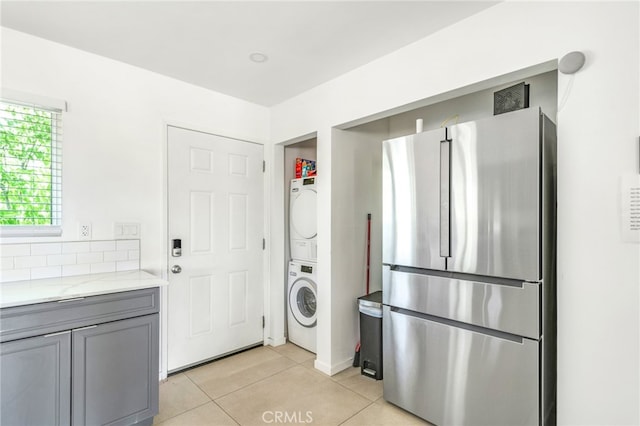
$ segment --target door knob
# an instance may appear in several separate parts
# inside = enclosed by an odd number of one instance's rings
[[[179,265],[173,265],[171,268],[171,272],[175,274],[177,274],[181,272],[182,270],[181,266]]]

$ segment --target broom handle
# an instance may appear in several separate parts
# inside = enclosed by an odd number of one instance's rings
[[[371,226],[371,216],[370,212],[367,216],[367,242],[366,265],[366,293],[368,296],[370,289],[370,248]]]

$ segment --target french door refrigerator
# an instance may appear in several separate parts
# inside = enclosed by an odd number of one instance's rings
[[[555,256],[556,238],[556,136],[554,123],[538,110],[531,108],[383,142],[383,339],[384,399],[438,425],[555,425],[556,360]]]

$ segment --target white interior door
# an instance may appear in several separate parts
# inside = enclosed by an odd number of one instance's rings
[[[210,134],[168,126],[168,234],[169,238],[168,343],[168,370],[173,371],[263,341],[263,165],[263,147],[257,144],[230,139]],[[180,238],[182,255],[174,258],[172,251],[173,242]]]

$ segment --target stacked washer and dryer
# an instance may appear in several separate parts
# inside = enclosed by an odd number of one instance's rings
[[[289,221],[291,260],[289,264],[287,296],[288,302],[288,337],[289,341],[312,352],[316,353],[316,305],[317,295],[316,272],[317,248],[317,211],[316,176],[291,180],[290,191],[290,204]]]

